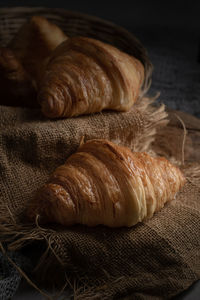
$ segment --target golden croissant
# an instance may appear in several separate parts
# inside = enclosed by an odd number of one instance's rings
[[[38,107],[38,104],[36,100],[36,90],[34,85],[30,77],[21,64],[10,49],[2,47],[0,50],[0,104],[7,105],[17,106]]]
[[[125,111],[129,110],[140,94],[142,85],[144,80],[144,68],[141,62],[137,59],[125,53],[110,45],[94,39],[83,37],[69,38],[57,47],[50,58],[47,65],[39,92],[38,100],[41,105],[44,115],[51,118],[65,117],[69,117],[99,112],[105,109],[110,109],[120,111]]]
[[[110,227],[131,226],[147,218],[152,217],[154,213],[160,210],[166,202],[172,200],[186,181],[180,170],[169,162],[164,158],[154,158],[145,153],[133,153],[127,148],[115,144],[109,141],[96,139],[87,142],[80,147],[77,152],[69,157],[64,165],[57,168],[48,181],[39,191],[35,200],[29,206],[27,213],[30,219],[34,220],[37,215],[40,215],[44,222],[55,222],[66,226],[79,223],[91,226],[102,224]]]
[[[24,24],[8,46],[11,48],[26,70],[36,82],[36,83],[40,82],[41,78],[43,74],[43,69],[45,68],[45,64],[49,56],[55,48],[67,38],[63,31],[57,26],[49,21],[45,18],[40,16],[34,16]]]

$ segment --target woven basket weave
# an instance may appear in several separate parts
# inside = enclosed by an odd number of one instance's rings
[[[37,8],[31,7],[17,7],[13,8],[4,8],[0,9],[0,46],[6,46],[22,25],[33,15],[39,15],[45,17],[49,20],[57,25],[69,36],[85,36],[97,39],[111,44],[137,58],[143,63],[145,70],[145,80],[143,86],[143,92],[147,91],[151,83],[152,65],[148,58],[146,50],[136,37],[129,33],[127,30],[112,23],[99,18],[80,13],[67,11],[62,9],[43,8],[41,7]]]

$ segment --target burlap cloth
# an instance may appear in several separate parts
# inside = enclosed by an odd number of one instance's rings
[[[0,158],[1,182],[0,224],[1,241],[7,241],[10,250],[17,250],[28,247],[35,252],[42,251],[43,255],[36,260],[38,265],[34,274],[38,275],[36,280],[51,280],[55,283],[58,279],[73,286],[75,295],[74,299],[168,299],[184,290],[200,277],[200,165],[185,167],[187,184],[177,196],[176,200],[168,204],[150,220],[141,223],[131,228],[111,229],[100,226],[93,228],[78,226],[66,228],[52,226],[43,228],[39,225],[23,223],[23,212],[29,200],[33,197],[35,192],[47,179],[50,173],[66,159],[78,146],[82,136],[86,139],[97,138],[107,138],[115,142],[128,146],[133,150],[146,151],[150,149],[150,145],[155,135],[156,128],[166,124],[166,116],[163,107],[157,108],[153,107],[150,99],[146,98],[136,104],[130,112],[124,113],[109,112],[70,119],[51,121],[47,120],[36,110],[0,107]],[[43,249],[41,243],[46,245]]]

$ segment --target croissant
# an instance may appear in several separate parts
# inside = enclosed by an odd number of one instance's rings
[[[55,222],[66,226],[78,223],[90,226],[95,226],[101,224],[111,227],[131,226],[147,218],[152,217],[155,212],[160,210],[166,202],[172,200],[176,194],[186,181],[180,170],[169,162],[164,158],[154,158],[145,153],[133,153],[127,148],[115,144],[109,141],[97,139],[88,141],[79,148],[77,152],[69,157],[64,165],[57,168],[48,181],[39,191],[35,200],[29,206],[27,213],[30,219],[34,219],[39,214],[47,222]]]
[[[17,59],[14,54],[10,49],[6,48],[0,48],[0,104],[7,105],[21,106],[34,107],[38,107],[35,87],[30,77],[24,69],[20,62]]]
[[[83,37],[75,37],[68,39],[58,46],[52,54],[47,65],[39,92],[38,96],[38,100],[41,105],[43,114],[50,118],[65,117],[70,117],[102,111],[104,109],[110,109],[120,111],[128,111],[140,94],[140,89],[144,79],[144,68],[141,62],[135,58],[125,53],[110,45],[94,39]]]
[[[55,48],[67,38],[63,31],[57,26],[49,21],[45,18],[40,16],[34,16],[24,24],[20,29],[16,36],[14,37],[9,46],[23,65],[25,69],[32,77],[38,83],[39,83],[43,74],[44,68],[49,56]]]

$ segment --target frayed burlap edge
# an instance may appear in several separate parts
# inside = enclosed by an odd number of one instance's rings
[[[169,121],[168,121],[167,117],[168,115],[166,111],[165,110],[165,105],[163,104],[159,106],[154,105],[156,101],[159,96],[159,94],[157,94],[153,97],[143,97],[142,101],[137,101],[135,107],[142,113],[143,111],[146,115],[148,120],[148,123],[144,124],[144,129],[142,133],[143,134],[138,134],[137,138],[134,141],[133,151],[141,152],[145,152],[149,150],[150,148],[151,143],[154,141],[157,130],[159,128],[167,125]]]

